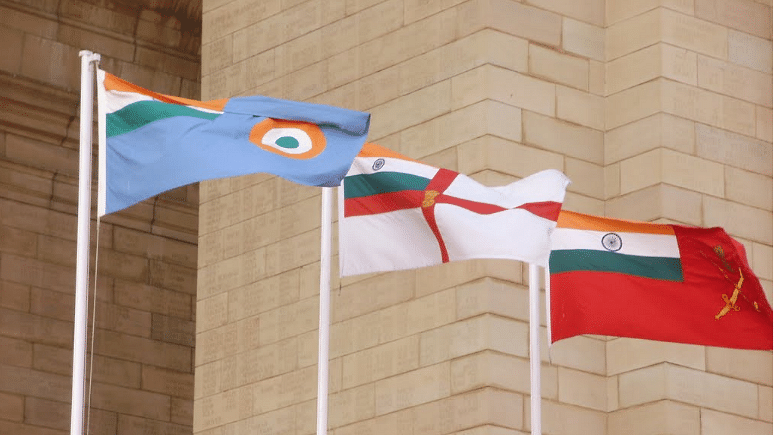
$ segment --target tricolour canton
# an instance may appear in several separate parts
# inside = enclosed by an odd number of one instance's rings
[[[368,132],[370,116],[365,113],[334,107],[255,96],[208,101],[199,101],[154,93],[98,69],[98,96],[100,140],[99,191],[99,215],[111,213],[167,190],[202,180],[264,172],[270,173],[300,184],[331,187],[339,185],[364,142]]]

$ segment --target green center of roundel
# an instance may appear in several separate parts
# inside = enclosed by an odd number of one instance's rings
[[[300,144],[298,140],[290,136],[284,136],[276,139],[276,145],[288,149],[293,149],[298,148]]]

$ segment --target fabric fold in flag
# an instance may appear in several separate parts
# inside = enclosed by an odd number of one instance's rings
[[[549,234],[555,226],[569,179],[557,170],[546,170],[501,187],[487,187],[464,175],[445,169],[434,167],[409,158],[374,144],[366,143],[344,179],[339,195],[339,251],[341,276],[424,267],[453,261],[482,258],[519,260],[546,266],[550,250]]]
[[[170,189],[203,180],[262,172],[270,173],[300,184],[331,187],[339,185],[367,137],[370,120],[370,114],[335,107],[255,96],[208,101],[199,101],[159,94],[125,81],[101,70],[97,70],[100,150],[98,213],[102,215],[114,212]]]
[[[744,247],[733,239],[721,228],[702,228],[611,219],[562,211],[552,237],[552,249],[549,262],[550,282],[550,338],[552,342],[582,334],[595,334],[744,349],[772,349],[772,311],[759,281],[748,265]]]

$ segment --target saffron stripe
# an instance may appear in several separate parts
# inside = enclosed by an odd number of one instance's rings
[[[209,120],[217,118],[219,114],[207,112],[184,106],[156,101],[139,101],[128,105],[117,111],[106,115],[107,122],[106,123],[107,137],[111,137],[131,132],[148,124],[160,120],[180,116],[194,117]]]
[[[424,195],[424,191],[406,190],[362,197],[349,198],[344,200],[344,216],[348,217],[380,214],[400,210],[415,208],[420,208]]]
[[[386,193],[390,193],[408,190],[425,190],[430,180],[426,178],[410,174],[398,172],[378,172],[378,173],[347,176],[344,180],[344,189],[345,199],[371,196]]]
[[[627,232],[674,235],[674,231],[671,225],[665,224],[656,224],[650,223],[598,217],[562,210],[559,216],[557,227],[610,232]]]
[[[391,158],[399,159],[414,162],[421,163],[414,159],[405,156],[386,148],[373,143],[368,143],[367,141],[364,145],[358,155],[358,157]]]
[[[551,252],[549,262],[549,270],[552,275],[568,272],[583,271],[608,272],[625,274],[660,280],[683,282],[682,264],[679,258],[651,257],[619,254],[614,252],[592,250],[576,249],[574,250],[555,250]]]
[[[160,101],[179,105],[194,106],[217,111],[223,111],[228,99],[224,99],[205,101],[201,101],[178,97],[171,96],[158,93],[151,91],[117,77],[109,73],[105,72],[104,86],[107,91],[115,90],[140,94],[148,96]]]

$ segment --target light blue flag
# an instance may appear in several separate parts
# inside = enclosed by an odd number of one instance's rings
[[[313,186],[338,186],[364,143],[369,129],[370,114],[335,107],[253,96],[203,102],[158,94],[120,79],[98,69],[98,97],[100,148],[99,187],[98,209],[100,216],[121,210],[145,199],[174,188],[203,180],[262,172],[274,174],[296,183]]]

